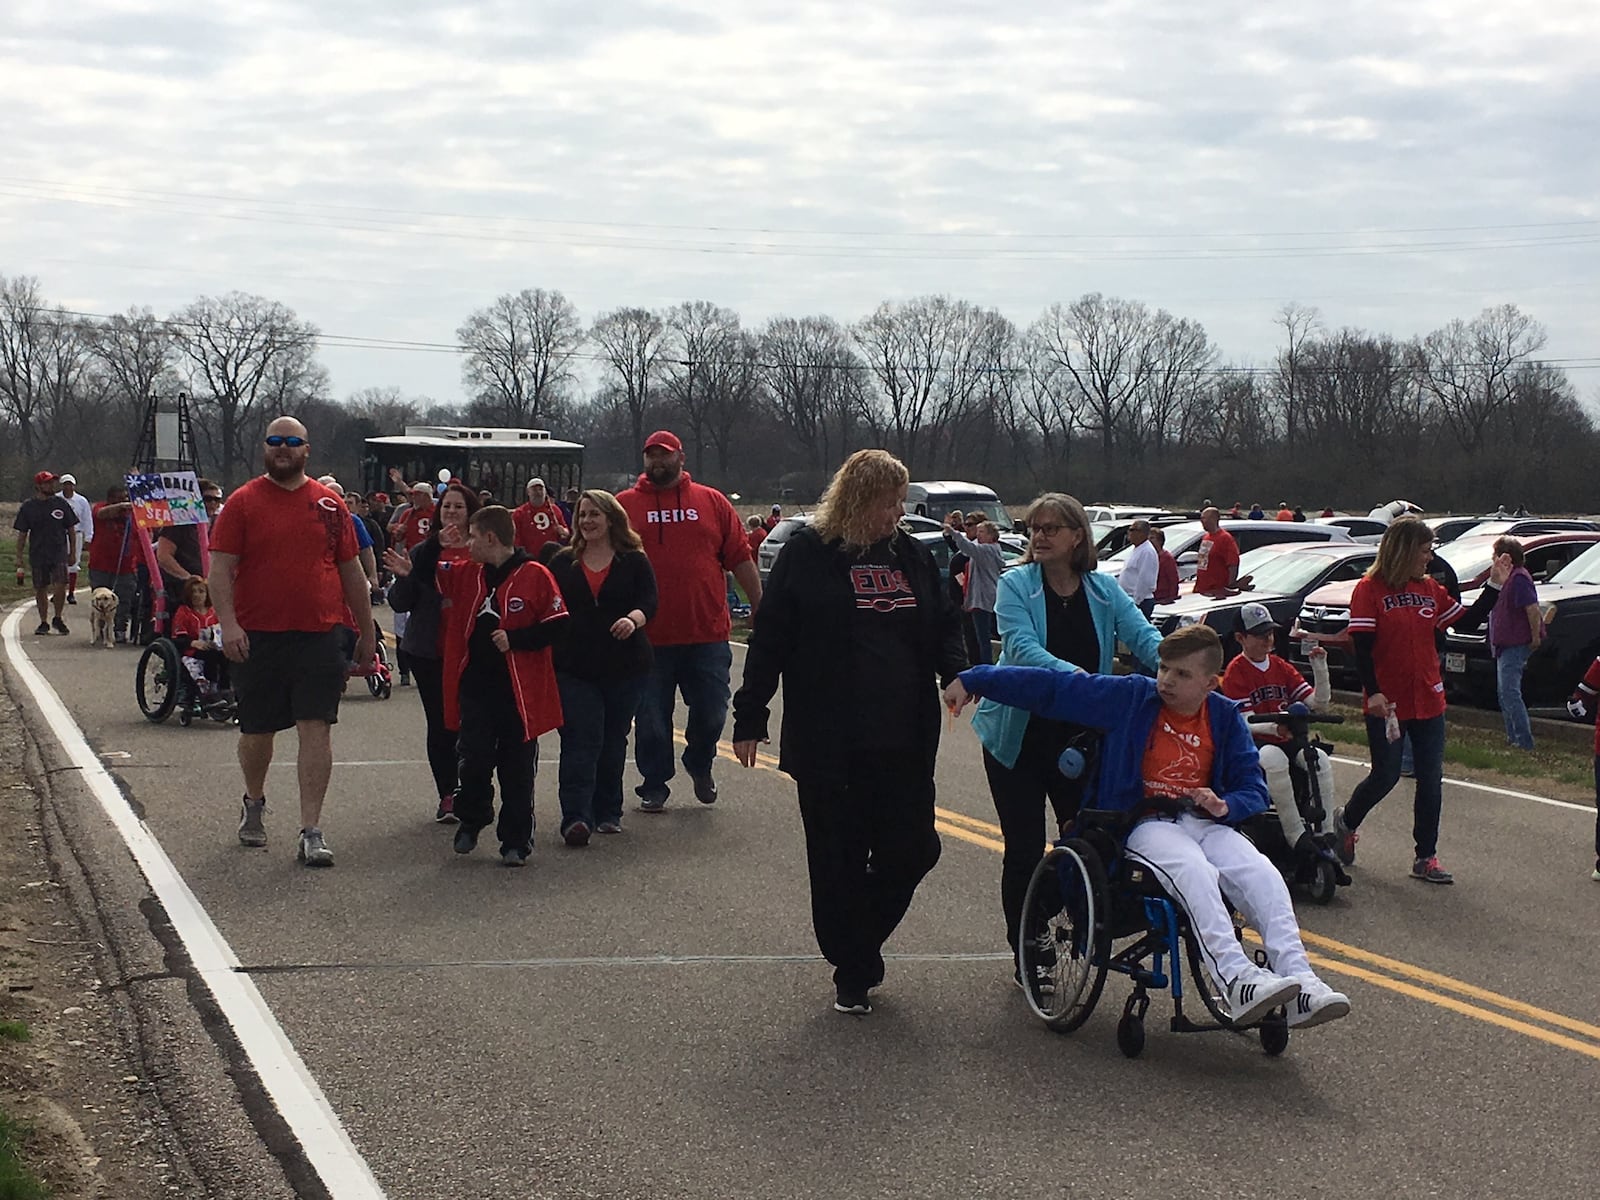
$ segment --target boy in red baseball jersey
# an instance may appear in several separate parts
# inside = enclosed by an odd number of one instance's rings
[[[1600,691],[1600,656],[1590,666],[1569,700],[1567,708],[1576,719],[1594,721],[1596,717],[1596,698]],[[1596,728],[1594,769],[1595,777],[1597,816],[1595,842],[1596,862],[1590,878],[1600,883],[1600,723]]]
[[[1241,608],[1241,629],[1235,636],[1242,651],[1230,663],[1222,678],[1221,691],[1229,698],[1241,702],[1241,711],[1247,715],[1283,712],[1292,703],[1303,702],[1315,709],[1325,708],[1331,695],[1325,651],[1319,646],[1311,658],[1316,685],[1314,689],[1293,665],[1271,651],[1276,624],[1266,606],[1253,602]],[[1291,763],[1283,746],[1290,739],[1281,726],[1254,724],[1250,725],[1268,787],[1287,844],[1299,850],[1311,851],[1314,847],[1300,843],[1309,836],[1295,800],[1291,770],[1305,772],[1303,758]],[[1317,785],[1322,798],[1332,801],[1333,778],[1327,755],[1317,755]]]

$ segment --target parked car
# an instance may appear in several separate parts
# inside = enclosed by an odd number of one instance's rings
[[[1387,524],[1369,517],[1347,516],[1337,516],[1325,518],[1313,518],[1316,523],[1341,527],[1347,530],[1355,541],[1376,545],[1380,541],[1387,528]]]
[[[1429,522],[1435,536],[1436,543],[1441,544],[1450,542],[1464,535],[1478,525],[1493,518],[1489,516],[1455,516]]]
[[[1237,541],[1242,556],[1260,546],[1283,543],[1340,541],[1348,543],[1352,540],[1349,532],[1339,527],[1309,522],[1305,523],[1229,519],[1221,521],[1221,527],[1231,533]],[[1180,580],[1191,580],[1198,570],[1198,548],[1205,531],[1199,521],[1186,521],[1165,526],[1166,550],[1174,555],[1178,565]],[[1119,575],[1129,553],[1128,547],[1099,561],[1100,569],[1113,576]]]
[[[920,530],[914,533],[915,538],[929,548],[943,578],[948,578],[949,566],[953,553],[941,530]],[[1002,539],[1001,546],[1004,559],[1002,571],[1020,560],[1022,552]]]
[[[1085,511],[1091,523],[1106,523],[1111,524],[1138,519],[1149,519],[1175,516],[1166,508],[1107,504],[1102,503],[1085,506]]]
[[[1018,523],[1009,514],[995,492],[986,486],[962,481],[919,481],[908,484],[904,508],[906,513],[930,519],[938,525],[950,512],[959,510],[964,514],[978,513],[997,524],[1002,531],[1013,531]]]
[[[1193,593],[1156,608],[1152,620],[1164,637],[1183,624],[1198,622],[1212,626],[1223,640],[1226,662],[1239,651],[1233,635],[1240,629],[1239,614],[1245,603],[1263,603],[1280,626],[1274,647],[1279,656],[1289,657],[1290,630],[1306,596],[1326,583],[1358,580],[1376,558],[1376,546],[1342,540],[1319,543],[1293,543],[1261,546],[1241,556],[1240,581],[1244,586],[1220,597]]]
[[[787,541],[795,532],[809,524],[814,518],[814,514],[796,514],[780,521],[760,544],[757,550],[757,564],[759,573],[764,585],[779,553]],[[923,540],[930,534],[944,547],[942,521],[906,513],[899,522]],[[1002,534],[1001,543],[1012,562],[1025,550],[1025,540],[1010,534]],[[948,550],[944,550],[940,571],[947,570],[950,555]]]
[[[1567,531],[1600,531],[1600,523],[1586,518],[1511,518],[1505,519],[1487,518],[1478,522],[1470,528],[1458,534],[1458,538],[1473,536],[1494,536],[1507,535],[1521,537],[1544,533]]]
[[[1474,533],[1437,547],[1437,554],[1451,564],[1462,590],[1481,587],[1486,582],[1493,557],[1493,547],[1500,536],[1517,536],[1523,548],[1526,567],[1536,581],[1546,581],[1600,540],[1600,531],[1565,531],[1524,535],[1479,535]]]
[[[1563,704],[1600,650],[1600,542],[1559,570],[1550,581],[1538,584],[1538,595],[1544,614],[1546,635],[1539,648],[1530,656],[1522,683],[1525,702],[1533,706],[1555,706]],[[1447,633],[1444,658],[1446,693],[1471,703],[1497,708],[1495,667],[1484,629],[1473,633]],[[1464,604],[1477,598],[1477,591],[1462,595]]]
[[[1133,517],[1111,521],[1091,521],[1091,530],[1095,539],[1097,553],[1103,558],[1124,549],[1129,543],[1129,531],[1135,520],[1145,520],[1153,527],[1167,528],[1172,525],[1184,522],[1187,518],[1171,514],[1153,517]]]

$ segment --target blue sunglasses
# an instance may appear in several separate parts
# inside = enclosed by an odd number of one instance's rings
[[[293,448],[298,448],[307,444],[307,439],[296,436],[270,435],[265,438],[265,444],[269,447],[275,448],[286,446]]]

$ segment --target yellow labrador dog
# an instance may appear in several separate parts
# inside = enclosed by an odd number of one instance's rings
[[[118,598],[113,590],[103,587],[93,588],[91,599],[91,644],[111,648],[114,643],[114,626],[118,603]]]

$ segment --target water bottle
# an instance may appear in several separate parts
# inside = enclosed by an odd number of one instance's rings
[[[1391,743],[1398,742],[1402,736],[1401,724],[1395,712],[1391,708],[1386,718],[1385,730],[1387,740]]]

